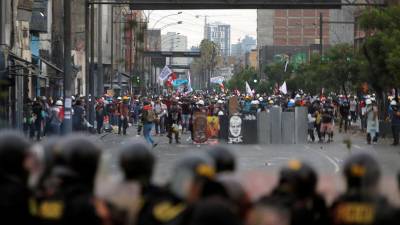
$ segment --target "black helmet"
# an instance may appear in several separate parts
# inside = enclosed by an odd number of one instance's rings
[[[173,172],[173,176],[170,182],[170,187],[172,192],[177,196],[185,200],[188,194],[187,186],[188,182],[206,181],[214,178],[215,174],[214,162],[211,157],[203,152],[193,152],[186,155],[178,161]]]
[[[36,154],[41,165],[41,171],[38,171],[38,175],[37,179],[38,179],[35,184],[36,188],[41,188],[43,187],[46,180],[51,174],[51,172],[54,166],[58,165],[60,163],[59,158],[58,146],[62,140],[61,137],[59,137],[53,136],[55,137],[51,137],[45,141],[42,145],[38,145],[38,147],[36,148],[32,148],[32,149]]]
[[[142,182],[149,182],[152,175],[155,161],[154,155],[152,154],[147,146],[141,143],[132,143],[127,144],[121,148],[121,153],[119,161],[119,164],[124,173],[126,180],[138,180]]]
[[[96,144],[87,138],[79,136],[70,136],[62,141],[57,147],[56,151],[59,159],[59,164],[65,167],[70,170],[77,175],[79,180],[84,184],[93,185],[95,176],[97,171],[101,150]]]
[[[314,169],[306,163],[296,160],[290,160],[287,165],[281,169],[280,173],[279,186],[283,191],[288,192],[297,196],[301,197],[305,197],[310,195],[314,193],[316,189],[317,181],[317,175]]]
[[[345,177],[347,182],[348,188],[366,188],[375,186],[378,182],[381,174],[380,169],[378,163],[371,155],[364,153],[360,153],[353,155],[345,162],[343,170],[343,174]]]
[[[236,164],[234,155],[226,148],[221,146],[217,146],[212,148],[207,153],[214,159],[216,167],[216,171],[217,173],[226,171],[230,171],[232,172],[235,170]]]
[[[27,182],[29,173],[28,171],[24,166],[24,162],[28,154],[30,146],[30,142],[19,133],[14,131],[1,131],[0,134],[0,176],[4,176],[16,178],[20,180],[25,183]]]

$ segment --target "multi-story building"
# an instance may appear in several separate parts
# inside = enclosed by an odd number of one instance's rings
[[[300,53],[306,53],[307,55],[312,51],[319,48],[320,40],[320,16],[322,13],[322,42],[323,50],[337,43],[353,43],[354,35],[354,7],[348,6],[343,6],[342,9],[334,9],[330,10],[326,9],[292,9],[260,10],[257,11],[257,37],[260,63],[263,64],[272,62],[273,57],[278,54],[285,54],[291,56]]]
[[[220,52],[219,52],[221,56],[226,57],[230,56],[231,50],[231,29],[230,25],[217,22],[213,23],[210,23],[205,25],[204,34],[204,39],[207,39],[216,43],[219,47]]]
[[[166,34],[161,36],[161,47],[162,51],[187,51],[188,47],[188,41],[187,36],[181,35],[175,32],[169,32]],[[169,58],[167,64],[172,65],[186,65],[190,62],[188,58]]]

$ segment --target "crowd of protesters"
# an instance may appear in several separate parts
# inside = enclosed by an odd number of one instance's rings
[[[345,132],[356,127],[361,131],[365,133],[368,144],[376,144],[382,131],[380,127],[380,121],[390,120],[393,137],[393,145],[399,145],[400,119],[399,104],[394,97],[390,97],[386,100],[388,107],[386,111],[387,115],[382,114],[383,109],[379,109],[375,95],[367,95],[359,97],[353,96],[336,95],[315,97],[303,94],[283,95],[247,95],[235,93],[229,94],[214,93],[212,94],[199,92],[187,94],[154,95],[150,97],[144,96],[111,96],[105,95],[97,98],[94,104],[95,118],[94,123],[89,123],[86,103],[84,98],[73,98],[73,107],[72,118],[74,131],[95,131],[100,134],[105,131],[126,135],[128,126],[136,126],[136,134],[145,136],[146,141],[154,146],[158,145],[153,140],[152,135],[165,136],[169,139],[169,143],[180,143],[182,134],[190,132],[193,140],[193,113],[200,111],[210,116],[232,115],[229,105],[230,99],[236,95],[237,101],[235,113],[248,114],[256,114],[260,112],[267,111],[272,107],[281,107],[283,111],[293,111],[296,106],[308,107],[308,127],[309,141],[316,142],[316,135],[320,143],[333,141],[335,125],[338,124],[338,132]],[[24,108],[24,130],[27,135],[38,140],[44,135],[58,135],[62,133],[64,111],[62,99],[54,100],[44,97],[28,101]]]
[[[355,153],[344,162],[342,172],[347,189],[332,202],[328,202],[317,190],[319,179],[317,171],[307,162],[291,160],[281,168],[278,180],[273,189],[260,198],[250,199],[250,186],[234,178],[237,164],[234,154],[227,148],[219,146],[207,150],[183,153],[172,170],[170,180],[164,185],[157,185],[151,181],[156,162],[153,152],[147,145],[135,142],[126,143],[116,152],[122,177],[104,191],[94,191],[109,184],[99,174],[99,179],[95,180],[98,170],[103,149],[86,136],[69,136],[62,138],[52,138],[34,145],[18,133],[2,130],[0,134],[0,212],[1,224],[33,225],[38,224],[76,225],[119,224],[156,225],[163,224],[202,225],[314,225],[399,224],[399,209],[392,205],[377,189],[382,175],[379,164],[372,156],[365,153]]]

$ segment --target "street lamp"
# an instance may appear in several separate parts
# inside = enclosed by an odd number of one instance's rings
[[[169,17],[182,14],[181,10],[180,12],[172,14],[167,15],[161,18],[154,23],[156,24],[154,24],[152,29],[154,29],[159,22],[164,19],[168,17]]]
[[[179,21],[177,22],[168,24],[160,28],[160,30],[162,30],[170,26],[183,24],[183,21]]]

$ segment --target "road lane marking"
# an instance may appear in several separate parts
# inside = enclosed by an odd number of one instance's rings
[[[334,167],[335,169],[335,173],[338,173],[340,171],[340,167],[338,163],[332,158],[326,154],[322,151],[317,150],[313,149],[306,145],[303,146],[308,150],[314,151],[315,152],[327,159]]]
[[[358,149],[362,149],[363,148],[357,145],[353,145],[354,147]]]

